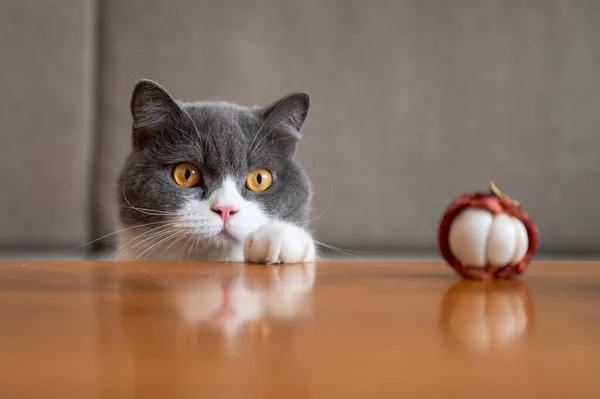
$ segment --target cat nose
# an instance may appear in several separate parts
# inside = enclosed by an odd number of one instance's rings
[[[232,206],[214,206],[210,209],[220,216],[224,223],[226,223],[229,219],[233,215],[238,212],[238,209]]]

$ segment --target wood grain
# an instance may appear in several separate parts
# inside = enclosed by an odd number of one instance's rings
[[[70,262],[0,262],[0,397],[5,398],[428,398],[600,398],[598,366],[600,355],[600,262],[534,262],[525,276],[519,280],[491,283],[462,281],[443,263],[330,262],[272,267],[233,264]]]

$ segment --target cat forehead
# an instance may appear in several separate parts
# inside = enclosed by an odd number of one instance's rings
[[[255,114],[255,109],[233,103],[223,102],[184,102],[180,104],[187,112],[195,123],[210,132],[230,131],[239,130],[244,131],[253,128],[259,121],[259,117]]]

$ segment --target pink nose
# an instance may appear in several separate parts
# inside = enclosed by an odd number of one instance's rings
[[[232,206],[215,206],[211,208],[213,212],[217,213],[220,216],[224,223],[225,223],[229,220],[231,216],[238,212],[238,211],[239,210]]]

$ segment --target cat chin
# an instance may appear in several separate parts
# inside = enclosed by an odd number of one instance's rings
[[[211,246],[217,248],[225,248],[238,246],[243,245],[244,237],[239,238],[224,230],[218,234],[211,237],[205,237],[199,236],[199,238],[206,242]]]

